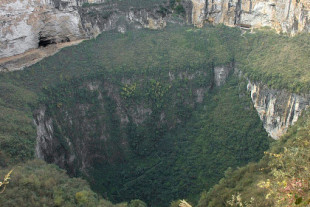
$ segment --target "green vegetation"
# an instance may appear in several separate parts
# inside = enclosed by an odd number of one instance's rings
[[[183,6],[181,5],[177,5],[175,8],[175,12],[180,15],[185,15],[185,10]]]
[[[124,78],[132,84],[123,84],[119,81],[113,79],[113,85],[109,80],[118,75],[115,71],[111,74],[107,71],[103,74],[96,74],[64,82],[55,87],[44,90],[45,95],[42,100],[47,109],[47,114],[54,119],[55,135],[60,142],[63,149],[79,151],[81,143],[91,149],[93,154],[104,159],[92,159],[93,169],[88,173],[90,182],[94,190],[116,202],[126,201],[136,197],[154,206],[165,206],[173,199],[187,197],[196,202],[200,189],[207,189],[215,184],[222,177],[226,167],[244,165],[250,161],[257,161],[268,147],[269,141],[249,98],[246,94],[244,81],[239,83],[237,78],[232,78],[222,89],[214,89],[206,94],[205,101],[200,104],[196,103],[196,90],[202,87],[206,90],[212,83],[211,69],[206,68],[202,71],[188,69],[178,73],[184,76],[175,75],[173,82],[169,78],[169,74],[157,72],[157,80],[152,79],[152,74],[134,79],[129,76]],[[142,107],[153,112],[149,115],[145,115],[144,121],[138,124],[134,120],[138,119],[135,111]],[[116,105],[121,108],[117,111],[124,111],[122,116],[128,116],[129,123],[125,125],[120,123],[120,117],[117,113]],[[190,71],[195,71],[197,77],[189,79],[192,75]],[[67,145],[66,139],[71,140],[71,148]],[[90,84],[98,89],[88,90]],[[109,137],[108,140],[97,139],[100,137]],[[121,144],[127,139],[128,146]],[[123,99],[117,102],[119,95]]]
[[[107,6],[108,5],[117,4],[117,8],[121,9],[122,10],[127,10],[130,8],[141,8],[145,9],[149,8],[153,8],[157,5],[164,5],[168,4],[169,0],[108,0],[103,3],[83,3],[82,7],[95,7],[99,5],[103,5]]]
[[[129,31],[125,34],[107,32],[93,39],[63,50],[22,71],[0,74],[0,166],[10,170],[16,163],[27,162],[14,169],[11,188],[0,200],[3,206],[17,206],[27,201],[30,206],[63,206],[112,206],[91,191],[85,182],[79,179],[70,179],[60,170],[54,166],[37,161],[25,162],[34,158],[36,131],[33,125],[33,111],[41,106],[46,106],[46,115],[53,119],[54,136],[60,144],[58,149],[79,156],[80,144],[76,139],[87,145],[92,152],[105,159],[91,158],[92,168],[87,169],[87,174],[79,169],[81,165],[80,160],[73,166],[68,166],[69,173],[83,176],[90,181],[92,189],[101,195],[117,202],[126,201],[138,198],[153,206],[167,206],[171,201],[180,198],[188,198],[191,203],[197,203],[199,193],[214,186],[209,193],[203,193],[198,206],[222,206],[239,193],[244,201],[250,201],[254,193],[256,202],[267,206],[275,201],[264,199],[268,192],[276,198],[279,194],[276,182],[284,180],[288,183],[289,179],[274,176],[267,154],[259,163],[241,167],[248,163],[258,161],[268,147],[270,141],[267,136],[246,92],[245,82],[232,75],[225,85],[219,88],[214,86],[214,67],[236,62],[238,67],[252,80],[261,81],[275,88],[283,88],[296,92],[304,92],[309,90],[309,35],[300,35],[290,38],[267,31],[257,31],[253,34],[242,34],[238,29],[221,26],[198,29],[187,26],[168,25],[163,31],[153,31],[149,30]],[[257,188],[259,181],[269,179],[274,182],[271,189]],[[309,197],[298,194],[295,201],[302,203]],[[132,201],[128,206],[146,206],[142,201]],[[198,93],[204,97],[203,101],[197,101]],[[72,123],[68,120],[68,116],[74,117]],[[225,169],[239,167],[236,171]],[[9,170],[2,170],[2,176]],[[142,116],[139,111],[147,111]],[[280,165],[279,169],[289,167]],[[224,176],[219,184],[213,186]],[[96,86],[92,90],[89,84]]]
[[[264,157],[257,163],[252,163],[244,167],[238,169],[234,171],[230,169],[225,173],[225,177],[207,193],[202,193],[198,206],[203,207],[224,206],[231,200],[233,195],[240,195],[241,201],[237,206],[241,206],[240,203],[249,203],[252,201],[253,206],[301,206],[307,206],[310,202],[309,179],[309,146],[310,113],[308,110],[293,127],[291,127],[281,140],[274,142],[270,150],[266,152]]]
[[[11,180],[5,191],[1,194],[0,199],[1,206],[5,207],[14,206],[31,206],[35,207],[50,206],[86,207],[87,206],[92,207],[96,206],[113,207],[126,207],[127,203],[114,205],[107,201],[102,199],[95,193],[91,190],[87,182],[79,178],[69,178],[65,171],[60,169],[54,165],[48,165],[44,162],[40,160],[32,160],[14,167],[14,170],[11,175]],[[8,170],[0,170],[0,176],[3,177],[7,174]]]
[[[243,36],[244,54],[236,61],[240,63],[240,68],[251,80],[260,81],[274,88],[287,89],[292,92],[299,93],[308,93],[310,89],[310,34],[300,34],[294,37],[290,37],[283,35],[279,35],[271,31],[265,30],[267,31],[257,31],[253,34],[247,34]]]
[[[35,142],[35,137],[36,135],[34,126],[32,125],[33,121],[31,108],[36,104],[37,95],[29,90],[14,85],[7,81],[0,82],[0,124],[1,128],[0,135],[0,166],[4,167],[10,164],[18,162],[27,160],[33,158]]]
[[[82,140],[87,137],[94,141],[87,144],[96,152],[101,150],[105,154],[106,160],[94,160],[90,172],[93,189],[115,201],[131,200],[133,198],[139,198],[155,205],[167,205],[171,200],[189,196],[194,201],[201,189],[208,188],[217,182],[224,170],[231,165],[243,165],[252,160],[257,160],[268,146],[268,141],[257,116],[250,104],[250,99],[242,100],[248,103],[247,108],[253,112],[245,111],[250,123],[256,123],[258,139],[254,139],[254,134],[243,134],[241,128],[232,134],[243,139],[246,145],[230,152],[223,152],[224,148],[215,141],[219,132],[222,140],[227,140],[227,145],[236,146],[239,139],[231,139],[229,127],[225,133],[220,132],[220,128],[227,127],[231,121],[225,121],[226,114],[222,114],[223,119],[218,121],[216,129],[209,126],[200,132],[198,125],[192,129],[193,125],[210,122],[217,117],[211,112],[217,108],[209,101],[200,104],[196,103],[196,90],[202,90],[202,97],[213,84],[212,68],[217,65],[227,64],[233,61],[238,47],[235,45],[240,34],[239,29],[230,29],[223,26],[205,29],[195,29],[191,27],[180,27],[171,25],[163,31],[130,31],[125,34],[110,32],[76,46],[64,49],[59,53],[40,62],[25,71],[1,74],[2,83],[14,83],[15,88],[22,88],[25,92],[19,94],[22,98],[29,91],[39,97],[39,104],[44,104],[47,108],[47,114],[54,119],[54,136],[59,140],[62,149],[76,155],[80,145],[73,140]],[[141,106],[152,110],[152,116],[146,116],[142,124],[137,124],[132,112]],[[129,124],[125,126],[120,124],[120,118],[117,114],[116,103],[124,109],[129,118]],[[214,100],[235,94],[235,100],[222,100],[227,102],[239,100],[237,83],[235,81],[232,89]],[[201,145],[209,142],[215,148],[211,151],[206,151],[194,160]],[[217,110],[228,114],[230,110],[242,111],[244,106],[236,102],[226,110]],[[228,159],[226,163],[222,159],[218,163],[210,162],[217,153],[226,154]],[[111,138],[105,143],[99,140],[103,126],[109,134],[103,134]],[[90,83],[99,83],[98,90],[91,91],[84,86]],[[37,102],[38,98],[30,98],[27,107],[38,106]],[[67,119],[65,111],[75,117],[72,127]],[[254,153],[245,151],[247,144],[258,150]],[[120,147],[120,141],[128,139],[128,147]],[[215,91],[206,96],[210,100],[217,95]],[[87,106],[85,113],[79,109],[79,105]],[[74,147],[70,148],[66,139],[72,140]],[[76,172],[80,164],[76,162],[77,169],[67,169],[71,172]],[[215,169],[204,174],[205,167]],[[122,100],[119,104],[114,96],[120,96]],[[109,88],[113,88],[113,95],[109,95]],[[102,95],[102,101],[98,101],[98,94]],[[164,121],[160,120],[164,111],[165,116]],[[232,118],[237,114],[232,113],[228,116]],[[190,146],[191,139],[196,140]],[[168,75],[173,74],[174,80]],[[208,108],[206,112],[203,105]]]

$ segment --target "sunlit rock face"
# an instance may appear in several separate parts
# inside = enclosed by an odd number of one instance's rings
[[[12,56],[23,53],[28,50],[53,44],[78,40],[93,37],[105,31],[116,29],[120,32],[125,32],[127,24],[135,24],[135,28],[163,29],[166,25],[165,14],[160,13],[158,4],[149,9],[139,8],[127,8],[124,10],[119,9],[117,4],[102,4],[104,0],[10,0],[2,0],[0,4],[0,58]]]
[[[80,39],[85,37],[78,12],[76,9],[76,1],[72,0],[68,1],[36,0],[5,0],[0,2],[0,58],[11,56],[22,53],[30,49],[55,43],[64,42]]]
[[[206,22],[217,24],[222,23],[229,26],[233,26],[237,25],[242,27],[249,28],[269,27],[273,28],[278,32],[288,33],[293,35],[302,31],[310,32],[310,21],[309,17],[310,11],[310,2],[307,0],[275,0],[271,1],[267,0],[239,0],[241,1],[233,0],[192,0],[193,7],[192,10],[192,17],[193,15],[192,23],[199,26]]]
[[[249,82],[247,87],[250,92],[253,103],[260,117],[263,122],[264,127],[268,133],[272,138],[277,139],[281,137],[287,131],[288,127],[292,125],[297,121],[303,110],[309,107],[310,103],[310,95],[306,94],[302,95],[299,95],[292,93],[287,92],[283,90],[279,90],[271,89],[261,84],[258,84],[253,82]]]
[[[0,58],[12,56],[40,46],[45,46],[51,44],[76,40],[93,37],[104,31],[115,29],[120,32],[126,32],[126,25],[131,24],[136,28],[163,29],[170,18],[168,14],[172,12],[166,4],[165,7],[167,13],[163,13],[159,5],[154,5],[150,8],[140,8],[129,7],[125,9],[120,9],[117,3],[107,3],[101,0],[3,0],[0,3]],[[288,1],[280,0],[269,1],[265,0],[211,0],[182,0],[180,3],[184,8],[186,12],[186,21],[200,28],[207,22],[215,24],[223,23],[229,26],[240,26],[246,28],[257,28],[267,26],[275,29],[279,32],[289,33],[293,35],[302,31],[310,32],[310,2],[307,0],[292,0]]]
[[[192,22],[194,25],[198,27],[202,27],[203,26],[205,14],[206,0],[192,0],[193,7],[192,8]]]

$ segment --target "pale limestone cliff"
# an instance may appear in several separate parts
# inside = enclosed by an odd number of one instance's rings
[[[305,110],[310,104],[310,95],[300,95],[292,93],[287,92],[283,90],[278,90],[270,89],[262,84],[253,83],[249,81],[247,88],[250,92],[253,103],[260,117],[263,122],[264,127],[268,133],[272,138],[277,139],[281,137],[287,131],[288,127],[292,125],[297,121],[303,110]]]
[[[76,4],[75,0],[67,1],[31,0],[5,0],[0,2],[0,58],[11,56],[22,53],[32,48],[36,48],[41,44],[64,42],[85,38],[78,12],[76,9]]]
[[[151,8],[139,8],[129,7],[124,10],[119,8],[117,3],[107,3],[102,0],[2,0],[0,4],[0,58],[7,57],[23,53],[28,50],[49,44],[72,41],[96,36],[103,31],[114,29],[124,33],[130,23],[136,28],[141,28],[160,29],[166,26],[166,22],[169,21],[169,7],[165,8],[168,13],[162,13],[160,5],[155,5]],[[247,28],[256,28],[267,26],[275,29],[279,32],[285,32],[293,35],[302,31],[310,32],[310,21],[309,17],[310,9],[310,2],[307,0],[255,0],[182,0],[180,4],[186,9],[186,20],[200,28],[206,22],[216,24],[223,23],[229,26],[239,26]],[[94,6],[82,6],[86,3]]]
[[[208,22],[216,24],[223,23],[229,26],[235,26],[235,25],[247,28],[257,28],[267,26],[272,28],[279,32],[289,33],[293,35],[302,31],[310,32],[310,0],[234,0],[191,0],[193,5],[192,12],[193,18],[192,23],[199,26],[203,25],[204,22]]]
[[[200,27],[202,27],[204,22],[205,14],[206,0],[192,0],[192,5],[193,3],[192,10],[192,22],[195,26]]]
[[[121,32],[125,32],[127,24],[135,24],[136,28],[141,28],[160,29],[166,26],[165,14],[160,14],[158,5],[148,9],[138,8],[127,8],[124,10],[118,8],[118,4],[110,3],[106,3],[102,0],[4,0],[0,2],[0,58],[8,57],[23,53],[31,49],[52,44],[79,40],[96,36],[104,31],[115,29]],[[87,2],[88,6],[82,6]]]

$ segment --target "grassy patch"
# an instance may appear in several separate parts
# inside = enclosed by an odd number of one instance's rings
[[[250,79],[262,82],[274,88],[286,89],[292,92],[299,93],[309,93],[310,87],[310,34],[300,34],[294,37],[290,37],[276,34],[270,31],[258,31],[254,34],[248,34],[244,36],[244,53],[239,59],[240,67]]]

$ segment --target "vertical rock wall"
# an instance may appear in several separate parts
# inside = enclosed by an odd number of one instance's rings
[[[4,0],[0,2],[0,58],[11,56],[22,53],[30,49],[49,44],[63,42],[80,39],[85,37],[78,12],[76,9],[76,1],[72,0],[65,1],[41,0]]]
[[[165,14],[160,12],[160,8],[157,4],[148,9],[140,8],[125,8],[125,10],[118,9],[118,3],[109,3],[101,4],[105,0],[2,0],[0,3],[0,58],[8,57],[23,53],[28,50],[51,44],[65,42],[73,41],[86,38],[93,37],[104,31],[116,29],[121,32],[125,32],[124,24],[137,23],[139,28],[143,27],[153,29],[159,29],[166,26]],[[90,4],[83,6],[86,3]]]
[[[192,23],[199,26],[206,22],[217,24],[222,23],[229,26],[234,26],[236,25],[247,28],[257,28],[267,26],[276,29],[276,31],[281,32],[288,33],[293,35],[302,31],[310,32],[310,4],[309,0],[236,0],[191,0],[193,5],[192,13],[193,17]]]
[[[125,31],[123,25],[119,28],[116,26],[118,22],[125,21],[119,17],[124,17],[126,22],[137,22],[142,27],[153,29],[159,29],[164,27],[168,18],[158,4],[149,9],[143,8],[129,8],[125,11],[118,9],[117,3],[104,3],[104,0],[2,0],[0,3],[0,58],[7,57],[22,53],[30,49],[55,43],[64,42],[95,36],[103,31],[113,29],[117,29],[121,32]],[[266,26],[276,29],[277,31],[292,34],[303,31],[310,32],[310,4],[309,0],[228,0],[182,0],[181,5],[185,8],[188,22],[200,27],[206,22],[217,24],[221,23],[231,26],[239,26],[247,28],[256,28]],[[95,6],[81,6],[86,3],[96,3]]]
[[[192,5],[193,3],[192,10],[192,22],[195,26],[200,27],[204,26],[203,25],[204,20],[205,16],[205,6],[206,0],[192,0]]]
[[[297,121],[303,110],[305,110],[310,104],[310,95],[299,95],[292,93],[287,92],[283,90],[278,90],[270,89],[264,85],[255,83],[249,82],[247,87],[251,94],[252,101],[260,117],[263,122],[264,127],[268,133],[272,138],[277,139],[281,136],[287,131],[288,127],[292,125]]]

